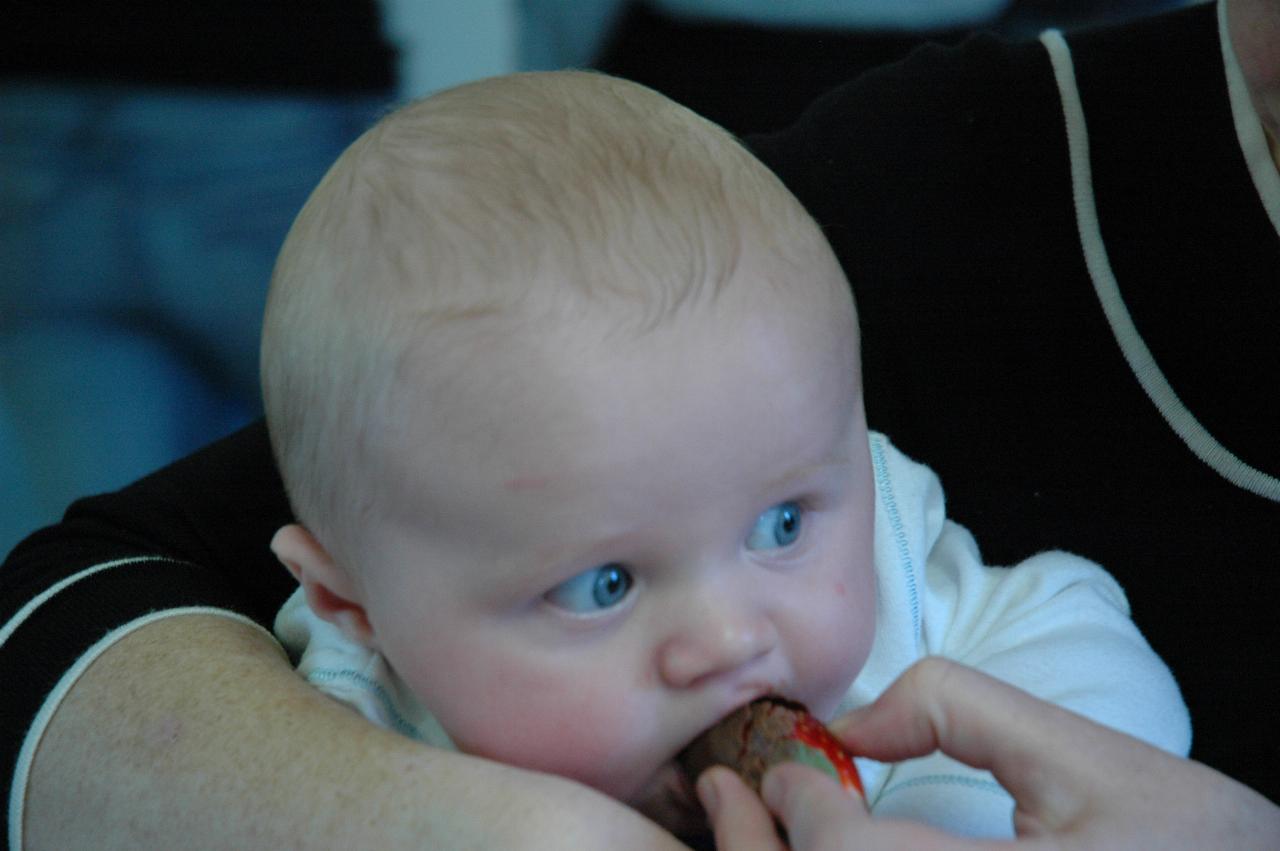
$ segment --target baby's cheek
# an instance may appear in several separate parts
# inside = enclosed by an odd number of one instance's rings
[[[489,734],[478,745],[496,758],[537,769],[556,771],[574,764],[580,753],[586,760],[603,755],[593,713],[587,705],[566,706],[554,701],[530,698],[519,702],[515,715],[516,723]]]
[[[817,714],[825,718],[834,710],[865,664],[874,640],[876,620],[875,586],[874,575],[860,572],[843,575],[829,584],[830,592],[817,602],[794,627],[800,652],[793,655],[798,681],[803,684],[804,693],[798,696]]]
[[[525,768],[572,778],[619,798],[633,793],[635,754],[644,752],[653,731],[619,698],[629,692],[619,687],[613,690],[591,682],[591,675],[585,672],[569,680],[553,675],[536,678],[522,676],[517,687],[490,696],[485,710],[457,720],[451,733],[460,748],[468,753]]]

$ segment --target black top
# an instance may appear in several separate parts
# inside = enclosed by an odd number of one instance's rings
[[[938,472],[949,496],[948,514],[973,531],[989,563],[1011,563],[1041,549],[1061,546],[1103,563],[1127,589],[1137,622],[1178,678],[1191,708],[1196,756],[1275,799],[1280,797],[1280,696],[1269,659],[1276,649],[1280,505],[1238,489],[1199,461],[1166,424],[1121,357],[1084,265],[1075,219],[1062,110],[1047,54],[1039,44],[1011,46],[981,37],[958,48],[924,48],[899,64],[865,74],[819,101],[793,129],[751,143],[811,209],[829,235],[849,274],[861,312],[867,404],[871,424]],[[1280,243],[1244,167],[1227,103],[1213,7],[1201,6],[1115,32],[1070,38],[1093,148],[1093,170],[1104,241],[1135,322],[1182,399],[1220,441],[1265,473],[1279,475],[1277,387],[1280,367],[1274,333],[1280,314]],[[61,524],[36,534],[13,552],[0,573],[0,625],[57,581],[116,558],[162,557],[108,567],[54,594],[21,619],[0,656],[4,724],[0,772],[7,784],[26,726],[64,670],[108,630],[155,609],[199,603],[237,609],[267,626],[295,584],[267,549],[271,534],[291,516],[261,422],[115,494],[79,501]]]
[[[948,515],[974,532],[988,563],[1011,563],[1038,549],[1058,547],[1095,559],[1115,575],[1128,593],[1136,621],[1179,680],[1191,710],[1195,756],[1280,800],[1280,681],[1268,660],[1280,645],[1280,504],[1238,489],[1197,459],[1159,413],[1120,354],[1086,268],[1077,229],[1062,106],[1047,55],[1039,44],[1010,47],[979,37],[958,50],[924,48],[900,65],[870,72],[821,100],[790,131],[757,140],[756,148],[822,222],[846,268],[861,311],[868,418],[903,451],[935,467],[948,494]],[[1213,3],[1126,28],[1069,38],[1089,134],[1093,183],[1103,239],[1133,321],[1177,394],[1210,433],[1242,459],[1273,477],[1280,476],[1280,241],[1246,169],[1227,99]]]

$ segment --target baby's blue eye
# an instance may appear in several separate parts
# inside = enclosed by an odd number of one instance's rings
[[[633,582],[630,572],[620,564],[609,563],[584,572],[562,583],[544,595],[544,599],[556,606],[574,613],[588,614],[611,608],[621,602],[631,590]]]
[[[802,510],[799,504],[793,501],[788,501],[779,504],[762,513],[757,519],[753,528],[746,541],[747,549],[754,550],[774,549],[788,546],[796,541],[800,534],[802,519]]]

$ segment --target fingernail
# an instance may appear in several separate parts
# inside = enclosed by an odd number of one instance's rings
[[[696,792],[703,807],[709,815],[714,815],[719,803],[719,797],[714,781],[709,772],[704,772],[696,784]]]
[[[862,707],[851,711],[835,719],[826,726],[834,733],[840,734],[857,725],[868,713],[868,707]]]

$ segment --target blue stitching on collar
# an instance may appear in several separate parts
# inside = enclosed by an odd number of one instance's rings
[[[909,599],[914,633],[918,644],[923,640],[920,618],[918,593],[916,585],[914,566],[905,534],[904,527],[890,480],[884,453],[883,440],[879,435],[872,435],[870,442],[874,471],[881,500],[889,517],[889,524],[904,576]]]
[[[347,680],[365,688],[377,698],[390,718],[392,724],[398,732],[416,740],[423,741],[423,736],[417,727],[402,716],[390,695],[381,684],[366,675],[351,669],[315,669],[308,673],[307,680],[313,683]]]

